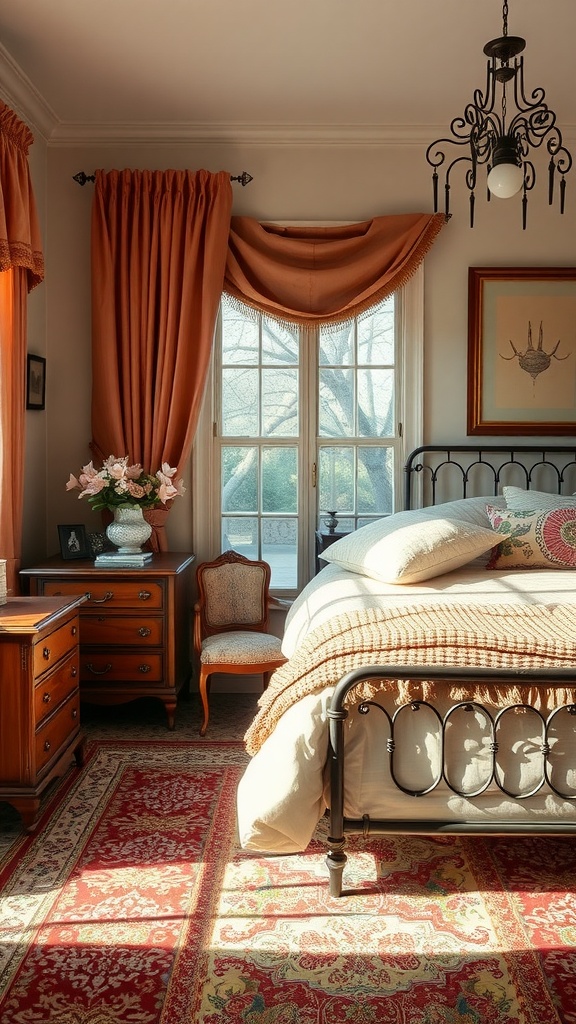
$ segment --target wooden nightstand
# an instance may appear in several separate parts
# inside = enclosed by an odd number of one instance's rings
[[[0,799],[12,804],[20,814],[26,830],[34,829],[40,806],[41,796],[53,779],[67,771],[74,759],[81,766],[83,739],[80,726],[79,687],[79,606],[83,598],[47,598],[21,597],[10,599],[0,607]]]
[[[55,557],[21,573],[29,582],[31,595],[85,595],[80,617],[80,695],[83,700],[99,704],[124,703],[142,696],[156,697],[164,703],[170,729],[174,728],[177,696],[182,687],[188,684],[191,672],[192,554],[167,552],[154,554],[150,563],[143,568],[96,568],[92,561],[68,561]]]
[[[316,572],[317,574],[326,563],[321,558],[322,553],[336,541],[348,535],[348,532],[344,532],[324,533],[320,531],[316,531]]]

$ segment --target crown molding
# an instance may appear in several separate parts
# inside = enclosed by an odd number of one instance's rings
[[[44,141],[48,142],[58,123],[57,116],[0,42],[0,91],[4,100],[22,120],[26,122],[33,132],[41,135]]]
[[[166,145],[181,144],[271,146],[387,146],[426,145],[446,128],[415,125],[386,125],[312,124],[306,125],[269,123],[190,123],[186,122],[95,124],[67,123],[60,122],[53,130],[49,142],[50,146],[71,147],[82,145],[114,146],[120,143],[136,145]]]
[[[448,125],[338,124],[252,123],[246,122],[216,123],[174,122],[79,123],[60,121],[54,111],[0,42],[0,95],[34,132],[39,133],[49,147],[69,148],[94,146],[143,145],[166,146],[179,144],[202,145],[231,145],[281,147],[364,146],[368,147],[425,146],[450,134]],[[565,143],[576,144],[576,125],[564,125],[562,131]]]

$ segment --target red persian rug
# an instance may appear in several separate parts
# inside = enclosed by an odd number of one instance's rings
[[[49,802],[37,833],[16,842],[0,863],[0,1021],[4,1024],[493,1024],[574,1024],[576,1017],[576,859],[570,839],[384,837],[350,843],[345,882],[349,894],[337,900],[329,897],[324,845],[320,833],[304,855],[261,856],[238,851],[235,835],[235,790],[246,759],[239,743],[111,742],[93,744],[84,770],[71,773]]]

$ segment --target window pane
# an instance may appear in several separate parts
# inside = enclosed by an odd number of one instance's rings
[[[222,512],[258,512],[258,488],[257,484],[258,462],[258,449],[254,447],[222,447],[221,471],[222,489]]]
[[[262,364],[270,363],[294,365],[298,363],[299,357],[298,328],[278,323],[270,319],[264,318],[262,324]]]
[[[299,376],[297,370],[277,369],[264,369],[262,373],[262,392],[263,414],[262,435],[268,437],[273,436],[296,437],[299,429],[298,402],[298,386]]]
[[[267,513],[297,513],[298,505],[297,466],[298,468],[297,447],[284,447],[272,448],[268,447],[263,450],[262,459],[262,512]]]
[[[390,365],[394,364],[395,316],[394,296],[390,296],[375,312],[366,317],[362,316],[358,323],[358,363],[362,365]]]
[[[335,366],[352,365],[354,358],[354,324],[347,324],[340,328],[320,328],[320,349],[319,360],[320,366]]]
[[[248,558],[258,559],[258,520],[254,518],[241,518],[223,517],[222,522],[222,551],[234,550]]]
[[[297,584],[298,524],[296,519],[275,519],[262,519],[262,557],[271,565],[271,586],[278,588],[294,588]]]
[[[389,448],[368,446],[358,448],[358,483],[357,512],[361,515],[374,515],[379,516],[392,513],[394,509],[394,493],[393,450]]]
[[[254,364],[258,363],[259,343],[259,326],[258,321],[255,317],[245,314],[224,296],[222,302],[222,364]]]
[[[321,369],[319,377],[319,435],[325,437],[348,437],[353,436],[355,427],[354,406],[354,373],[350,370],[328,369]]]
[[[349,447],[326,447],[322,446],[319,453],[319,499],[321,512],[327,512],[332,511],[336,513],[351,512],[355,511],[354,492],[354,482],[355,470],[354,449]]]
[[[357,437],[389,437],[393,435],[394,429],[394,370],[373,370],[367,369],[358,371],[358,424]]]
[[[250,437],[257,436],[259,429],[259,371],[255,369],[232,368],[222,370],[222,436],[229,436]]]

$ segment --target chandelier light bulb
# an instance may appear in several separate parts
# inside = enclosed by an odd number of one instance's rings
[[[504,199],[512,197],[519,192],[522,187],[524,176],[523,168],[514,163],[507,162],[498,164],[490,170],[487,179],[487,186],[493,196]]]

